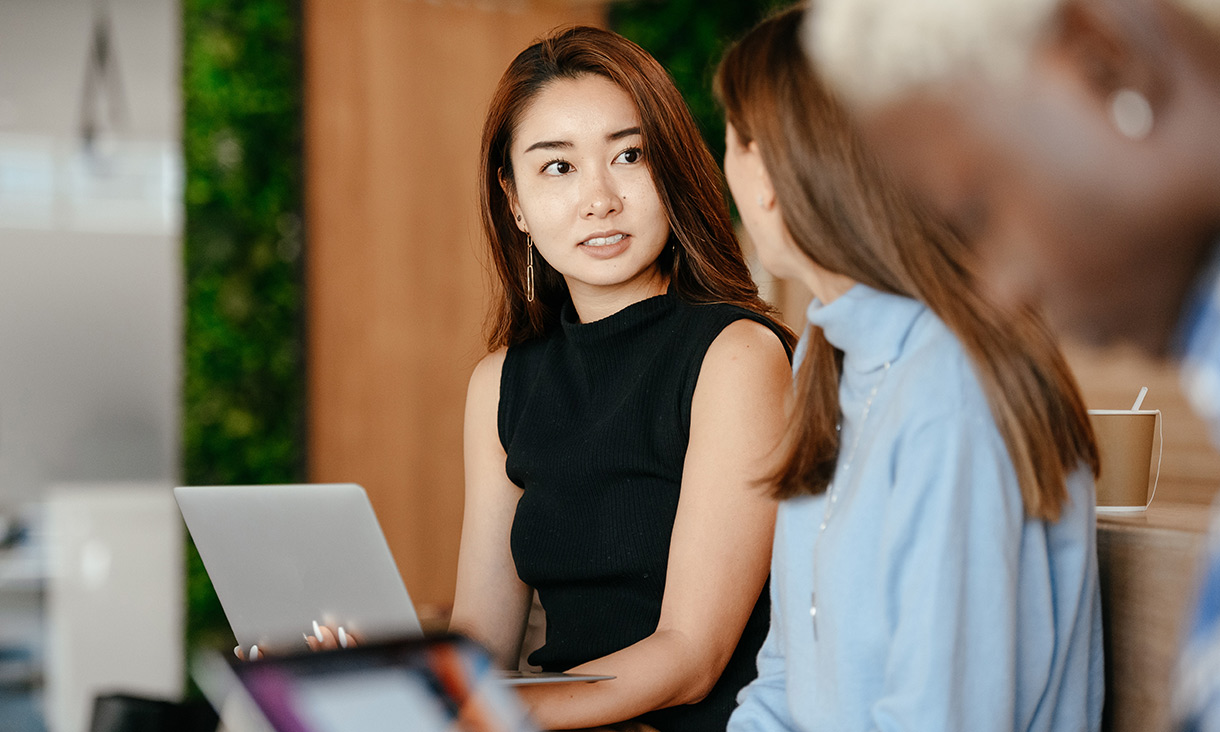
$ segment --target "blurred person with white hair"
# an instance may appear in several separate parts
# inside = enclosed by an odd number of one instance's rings
[[[1093,342],[1130,341],[1156,356],[1178,349],[1187,357],[1186,385],[1197,409],[1220,432],[1220,336],[1220,318],[1203,318],[1219,272],[1214,265],[1220,226],[1220,0],[821,0],[805,29],[807,46],[821,72],[856,112],[877,152],[945,214],[982,257],[989,286],[1008,303],[1042,303],[1060,328]]]
[[[1184,392],[1220,440],[1220,0],[821,0],[805,29],[806,46],[818,70],[850,104],[882,157],[949,219],[980,255],[992,294],[1011,304],[1042,303],[1061,330],[1093,342],[1131,341],[1150,354],[1181,358]],[[1212,555],[1183,657],[1175,706],[1185,729],[1220,729],[1220,524],[1213,533]]]

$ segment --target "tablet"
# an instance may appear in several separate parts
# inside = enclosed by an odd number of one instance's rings
[[[255,644],[279,653],[307,648],[303,634],[312,632],[312,622],[342,627],[365,642],[422,634],[418,618],[365,492],[356,484],[300,484],[292,485],[177,487],[174,492],[179,508],[239,644],[246,649]]]
[[[276,732],[504,732],[537,732],[520,701],[497,679],[490,657],[476,644],[458,635],[384,642],[348,649],[270,658],[254,662],[240,662],[232,658],[196,664],[195,678],[221,715],[227,729],[272,730]]]

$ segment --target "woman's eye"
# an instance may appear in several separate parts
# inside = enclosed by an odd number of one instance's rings
[[[571,164],[562,160],[556,160],[548,163],[544,166],[542,172],[548,175],[559,176],[564,175],[571,172],[572,168]]]
[[[616,159],[616,162],[631,164],[639,162],[643,156],[642,148],[634,147],[623,151]]]

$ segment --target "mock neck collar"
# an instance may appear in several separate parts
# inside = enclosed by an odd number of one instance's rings
[[[667,292],[638,301],[604,318],[586,323],[581,322],[573,304],[569,298],[561,310],[560,319],[561,327],[567,339],[573,341],[591,341],[611,337],[623,332],[639,328],[661,317],[675,308],[678,298],[671,288]]]
[[[816,297],[807,308],[807,317],[811,324],[821,327],[828,341],[845,354],[844,367],[855,371],[868,372],[879,369],[899,356],[906,338],[915,321],[926,309],[922,303],[907,297],[882,292],[858,283],[841,296],[824,306]]]

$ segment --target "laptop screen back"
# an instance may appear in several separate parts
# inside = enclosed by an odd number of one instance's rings
[[[303,634],[311,631],[313,622],[343,627],[364,641],[421,634],[418,618],[365,492],[355,484],[311,484],[297,485],[181,487],[174,490],[183,517],[237,639],[244,649],[254,644],[280,653],[306,649]]]

